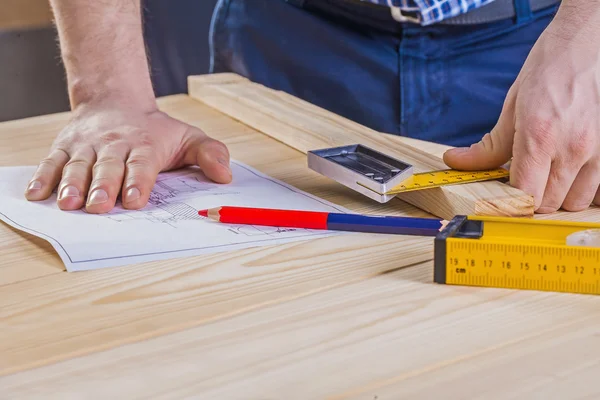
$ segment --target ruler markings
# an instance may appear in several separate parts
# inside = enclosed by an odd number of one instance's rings
[[[476,171],[440,170],[414,174],[414,175],[384,194],[394,194],[409,191],[458,184],[473,182],[493,180],[509,177],[509,171],[502,168],[492,170]]]
[[[447,242],[447,280],[449,284],[457,283],[475,286],[489,286],[552,291],[600,294],[600,266],[597,262],[600,255],[600,250],[564,248],[548,245],[503,243],[488,243],[476,241],[472,239],[452,239]]]

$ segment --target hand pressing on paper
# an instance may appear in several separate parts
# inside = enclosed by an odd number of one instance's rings
[[[554,20],[539,38],[507,96],[502,112],[494,129],[471,147],[448,150],[443,159],[450,168],[473,170],[499,167],[510,160],[510,184],[535,197],[535,210],[540,213],[550,213],[562,208],[569,211],[578,211],[589,207],[593,203],[600,206],[600,5],[599,1],[564,0]]]
[[[174,119],[156,109],[146,111],[104,106],[83,105],[74,112],[74,119],[56,138],[47,157],[41,162],[25,193],[28,200],[42,200],[48,198],[58,184],[58,206],[64,210],[74,210],[85,206],[89,213],[105,213],[113,208],[118,195],[122,194],[122,203],[125,208],[138,209],[145,206],[159,172],[189,165],[198,165],[209,178],[220,183],[229,183],[232,177],[229,165],[229,154],[225,145],[209,137],[199,129]]]
[[[73,119],[57,136],[48,155],[39,165],[25,193],[26,198],[33,201],[47,199],[56,187],[58,191],[58,206],[64,210],[74,210],[85,206],[89,213],[105,213],[112,209],[119,194],[124,208],[139,209],[146,205],[159,172],[190,165],[198,165],[209,178],[219,183],[229,183],[232,178],[229,166],[229,154],[225,145],[209,137],[199,129],[172,118],[158,110],[153,91],[142,34],[140,1],[116,0],[110,3],[57,0],[50,0],[61,44],[61,55],[66,68]]]

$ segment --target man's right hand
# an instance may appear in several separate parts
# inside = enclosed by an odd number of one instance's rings
[[[85,206],[89,213],[102,213],[110,211],[114,206],[118,196],[122,196],[122,205],[129,209],[139,209],[146,205],[151,191],[159,172],[191,165],[198,165],[207,177],[218,183],[229,183],[232,178],[229,162],[229,152],[224,144],[209,137],[199,129],[172,118],[158,110],[144,111],[109,105],[83,105],[74,111],[74,118],[55,140],[47,157],[41,162],[26,191],[26,198],[33,201],[47,199],[58,185],[58,206],[64,210],[74,210]]]
[[[145,206],[159,172],[190,165],[198,165],[209,179],[219,183],[229,183],[232,178],[229,166],[229,154],[225,145],[210,138],[199,129],[176,120],[159,111],[153,92],[142,33],[141,0],[115,0],[110,2],[70,0],[50,0],[61,45],[61,55],[66,68],[73,120],[56,138],[47,156],[40,164],[24,194],[28,200],[45,200],[58,188],[58,206],[64,210],[74,210],[85,206],[89,213],[102,213],[111,211],[119,194],[124,208],[137,209]]]

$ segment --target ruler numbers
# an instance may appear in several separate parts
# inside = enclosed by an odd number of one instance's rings
[[[459,184],[469,182],[483,181],[503,177],[508,175],[508,171],[501,169],[493,170],[468,172],[453,170],[443,170],[414,174],[410,181],[399,185],[386,192],[390,194],[419,189],[455,184]]]
[[[458,239],[452,238],[447,241],[447,283],[454,283],[463,285],[486,286],[526,289],[600,294],[600,249],[587,249],[558,246],[551,247],[533,244],[491,243],[467,239]]]

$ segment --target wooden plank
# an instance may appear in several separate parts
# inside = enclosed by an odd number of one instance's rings
[[[48,0],[0,0],[0,30],[19,29],[25,29],[45,27],[51,26],[53,17],[51,9]]]
[[[595,399],[600,398],[600,386],[589,383],[596,381],[600,371],[598,324],[598,315],[587,318],[560,320],[554,326],[530,334],[524,337],[520,336],[504,345],[492,346],[485,350],[459,357],[451,362],[441,363],[425,370],[399,376],[381,387],[374,387],[351,394],[345,393],[337,398],[360,400],[373,392],[381,399],[423,399],[434,398],[455,399],[475,398],[496,399],[518,398],[527,399],[571,399],[576,398]]]
[[[0,375],[6,374],[173,332],[225,318],[265,306],[275,304],[366,278],[429,258],[432,250],[429,242],[421,238],[406,240],[395,238],[382,239],[373,235],[357,235],[353,237],[338,237],[208,256],[142,264],[122,268],[70,274],[57,274],[0,287]]]
[[[15,229],[3,223],[0,226],[0,287],[18,282],[25,281],[63,272],[66,268],[50,244],[44,240]],[[45,155],[54,137],[67,122],[69,117],[68,113],[62,113],[54,115],[0,123],[0,166],[35,165]]]
[[[22,370],[200,325],[339,286],[432,258],[432,238],[353,234],[344,236],[234,252],[141,264],[132,266],[71,274],[59,273],[32,279],[8,280],[0,289],[0,375]],[[377,204],[355,193],[328,184],[327,179],[307,169],[302,154],[186,96],[174,96],[161,100],[161,108],[172,115],[198,127],[227,144],[233,157],[301,189],[354,210],[384,214],[432,216],[403,202],[401,208]],[[1,152],[3,165],[28,164],[37,162],[61,127],[68,121],[68,113],[55,116],[16,121],[0,125],[0,148],[11,149],[7,153]],[[29,257],[48,269],[57,259],[45,250],[37,248],[37,243],[13,253],[3,248],[2,257],[9,255],[16,268],[29,269]],[[8,235],[19,236],[12,230]]]
[[[64,271],[64,265],[52,248],[46,241],[14,229],[4,224],[0,224],[0,251],[4,250],[0,259],[0,286],[8,284]],[[69,121],[70,113],[56,114],[0,123],[0,166],[36,165],[45,155],[54,138]],[[159,98],[159,104],[162,110],[189,123],[204,127],[237,149],[244,147],[239,142],[245,137],[263,137],[253,130],[237,123],[237,130],[229,127],[230,120],[184,95]],[[369,210],[385,214],[397,212],[391,205],[376,205],[361,196],[337,186],[328,185],[326,180],[321,179],[313,180],[318,176],[305,169],[298,169],[294,163],[288,166],[283,163],[277,171],[281,171],[280,176],[303,189],[341,204],[347,204],[361,212]],[[268,151],[261,151],[260,158],[254,159],[252,153],[245,159],[242,151],[240,156],[260,169],[264,164],[271,173],[274,168],[267,166],[278,161],[281,150],[275,155]],[[412,215],[431,216],[411,206],[406,205],[398,212]],[[301,162],[301,154],[282,146],[286,158],[295,157]],[[267,149],[272,141],[266,140],[258,143]],[[28,262],[23,262],[23,255],[27,255]]]
[[[64,265],[50,244],[44,240],[12,228],[4,224],[0,224],[0,289],[4,286],[45,276],[59,273],[65,271]]]
[[[334,146],[361,143],[400,158],[414,165],[418,172],[447,168],[442,159],[416,147],[398,137],[377,132],[283,92],[272,90],[262,85],[250,81],[238,75],[226,73],[218,75],[192,76],[188,78],[189,94],[193,97],[274,138],[304,153],[310,150]],[[533,198],[506,184],[494,181],[461,185],[399,194],[399,198],[441,218],[452,219],[456,214],[518,216],[532,216],[534,212]]]
[[[497,398],[553,398],[552,393],[562,393],[557,398],[573,398],[600,393],[597,385],[587,385],[599,372],[598,356],[600,297],[539,292],[457,287],[432,284],[432,264],[428,262],[370,279],[258,310],[174,334],[125,346],[0,379],[1,391],[11,398],[29,397],[38,393],[51,393],[60,398],[94,393],[98,398],[130,397],[175,398],[194,397],[222,399],[402,399],[427,398],[434,399]]]

